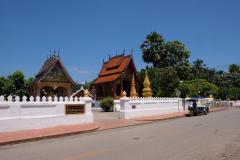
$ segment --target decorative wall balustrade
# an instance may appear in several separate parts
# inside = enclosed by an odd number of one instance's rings
[[[179,98],[167,97],[129,97],[129,100],[132,101],[136,101],[149,102],[151,101],[157,103],[178,103]]]
[[[4,96],[0,96],[0,133],[2,130],[6,131],[17,130],[49,127],[59,125],[89,123],[93,122],[93,116],[91,108],[92,104],[92,99],[89,97],[83,97],[79,98],[75,97],[41,97],[43,98],[37,97],[29,97],[29,100],[25,95],[21,98],[18,96],[14,97],[9,95],[6,99]]]
[[[24,95],[21,99],[19,96],[8,96],[6,99],[4,96],[0,96],[0,103],[3,102],[80,102],[86,99],[85,97],[66,97],[68,96],[64,97],[55,97],[57,96],[51,97],[52,96],[47,97],[43,96],[43,97],[36,96],[38,97],[32,97],[34,96],[29,97],[29,99],[25,96]]]

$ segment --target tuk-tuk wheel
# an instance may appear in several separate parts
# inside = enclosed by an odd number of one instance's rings
[[[204,112],[204,115],[207,115],[208,111],[206,109]]]

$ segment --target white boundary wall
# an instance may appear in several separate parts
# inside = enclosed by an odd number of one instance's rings
[[[151,97],[147,98],[137,97],[130,97],[132,98],[126,97],[124,97],[120,99],[120,118],[123,119],[129,119],[137,117],[146,116],[157,115],[171,113],[179,112],[183,112],[185,109],[182,105],[182,99],[180,98],[167,98]]]
[[[71,96],[70,98],[66,97],[65,98],[61,97],[47,97],[49,98],[43,97],[41,101],[39,97],[30,97],[30,101],[27,101],[27,97],[22,97],[22,101],[20,101],[20,97],[17,96],[13,102],[11,95],[5,100],[3,96],[0,96],[0,132],[7,131],[12,131],[30,129],[34,129],[51,127],[61,125],[77,124],[88,123],[93,123],[93,116],[91,108],[92,100],[90,97],[81,97],[79,100],[76,96],[74,99]],[[83,114],[71,115],[65,115],[65,105],[81,105],[85,105],[85,111]]]
[[[232,102],[233,106],[240,106],[240,100],[235,100],[234,102],[233,100],[233,104]]]

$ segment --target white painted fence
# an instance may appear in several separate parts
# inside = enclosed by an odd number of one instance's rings
[[[6,99],[2,96],[0,96],[0,131],[11,131],[27,129],[32,129],[43,128],[60,125],[78,124],[85,123],[93,123],[93,116],[91,108],[92,100],[90,97],[81,97],[79,100],[77,97],[73,98],[64,97],[50,97],[46,98],[45,96],[40,99],[40,97],[33,98],[35,97],[30,97],[30,100],[28,102],[26,97],[23,97],[21,102],[19,96],[15,97],[14,102],[12,97],[10,96]],[[80,114],[65,114],[67,105],[84,105],[84,113]]]
[[[127,119],[144,116],[158,115],[163,114],[178,112],[181,112],[185,110],[185,109],[182,105],[182,99],[180,98],[170,98],[150,97],[146,98],[138,97],[130,97],[132,98],[126,97],[124,97],[120,99],[120,118],[123,119]]]

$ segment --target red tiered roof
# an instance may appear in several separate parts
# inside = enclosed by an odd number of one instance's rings
[[[106,82],[110,82],[115,80],[119,78],[120,77],[122,72],[124,72],[127,67],[131,61],[132,59],[131,55],[124,56],[124,54],[122,54],[117,56],[116,56],[109,59],[109,61],[105,62],[104,63],[101,70],[99,75],[97,79],[94,82],[94,84],[104,83]]]
[[[117,79],[122,75],[120,74],[115,74],[113,75],[112,75],[100,77],[93,83],[96,84],[108,82],[111,82]]]

